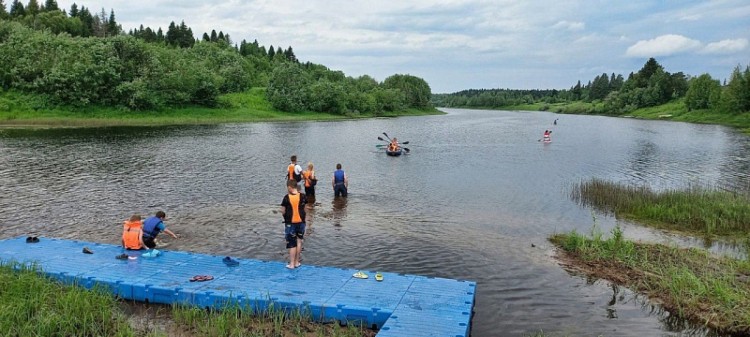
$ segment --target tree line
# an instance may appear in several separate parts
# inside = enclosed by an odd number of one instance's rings
[[[283,111],[314,111],[347,114],[367,113],[374,114],[411,108],[430,108],[431,89],[423,79],[408,75],[393,75],[381,83],[366,75],[358,78],[347,77],[341,71],[333,71],[322,65],[299,62],[291,46],[286,49],[262,46],[257,40],[233,45],[229,35],[221,31],[202,34],[202,39],[195,39],[191,28],[182,21],[179,25],[171,22],[167,31],[140,26],[125,33],[115,20],[114,9],[108,17],[103,10],[93,16],[85,6],[72,5],[69,12],[59,9],[55,0],[47,0],[42,7],[32,0],[25,6],[17,0],[13,1],[10,12],[6,11],[4,3],[0,0],[0,87],[4,90],[16,90],[40,95],[46,104],[82,107],[93,105],[119,106],[130,110],[145,110],[194,105],[217,107],[220,94],[244,91],[252,87],[267,87],[267,97],[275,109]]]
[[[539,103],[561,103],[579,101],[600,103],[587,112],[618,115],[628,113],[636,109],[660,105],[676,99],[682,99],[687,110],[708,110],[725,113],[741,113],[750,112],[750,65],[743,70],[738,66],[734,69],[728,83],[722,85],[708,74],[692,77],[681,72],[668,73],[654,58],[650,58],[639,71],[630,73],[626,80],[622,75],[613,73],[609,75],[604,73],[582,85],[580,80],[568,90],[528,90],[496,89],[466,90],[455,93],[433,95],[432,102],[435,106],[456,107],[500,108],[517,105]]]

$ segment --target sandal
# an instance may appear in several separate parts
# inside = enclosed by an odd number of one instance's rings
[[[34,236],[30,236],[26,238],[26,243],[38,243],[40,241],[38,237]]]
[[[377,272],[375,276],[375,280],[379,282],[382,281],[383,281],[383,275],[379,272]]]
[[[128,255],[123,253],[123,254],[118,255],[114,258],[121,260],[126,260],[128,259]]]
[[[368,275],[360,271],[359,271],[354,274],[353,273],[353,277],[361,279],[367,279],[368,277]]]
[[[208,281],[213,280],[213,276],[209,275],[194,275],[190,280],[190,282],[197,282]]]
[[[93,254],[93,250],[92,252],[88,247],[83,247],[83,248],[82,252],[86,254]]]

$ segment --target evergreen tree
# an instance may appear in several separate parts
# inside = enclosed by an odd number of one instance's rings
[[[46,0],[45,3],[44,7],[45,11],[59,11],[60,9],[56,1],[54,0]]]
[[[299,63],[299,62],[294,53],[291,46],[289,46],[287,50],[284,51],[284,54],[287,59],[288,60],[292,62]]]
[[[119,34],[120,32],[120,28],[116,21],[115,20],[115,16],[114,11],[112,8],[110,14],[109,19],[107,25],[107,30],[111,36],[114,36]]]
[[[218,41],[218,37],[216,31],[212,29],[210,37],[210,42],[216,42]]]
[[[174,21],[173,20],[170,24],[166,33],[165,40],[168,45],[173,45],[173,46],[177,45],[178,37],[179,33],[176,25]]]
[[[571,87],[571,92],[573,100],[580,100],[582,95],[582,91],[581,84],[580,79],[572,89]]]
[[[275,51],[272,45],[270,45],[268,51],[267,55],[269,59],[273,60],[275,55]]]
[[[35,16],[40,12],[40,8],[38,3],[37,0],[30,0],[27,5],[25,9],[26,16],[27,15]]]
[[[6,9],[6,7],[3,1],[4,0],[0,0],[0,20],[1,20],[9,18],[9,15]]]
[[[79,11],[78,7],[76,3],[73,3],[71,6],[69,13],[69,16],[72,17],[76,17],[79,15]]]
[[[163,32],[160,26],[156,34],[156,38],[158,42],[163,42],[165,41],[165,37]]]
[[[25,9],[24,7],[19,0],[14,0],[12,4],[11,5],[10,11],[9,13],[12,18],[17,18],[22,17],[26,15]]]
[[[225,37],[222,30],[221,32],[220,30],[217,41],[225,41]]]
[[[204,32],[203,37],[202,35],[202,40],[205,42],[210,42],[210,38],[208,34]]]

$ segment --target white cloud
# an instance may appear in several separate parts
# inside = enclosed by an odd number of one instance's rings
[[[554,25],[551,27],[557,29],[562,29],[572,31],[577,31],[582,30],[586,27],[584,22],[574,22],[568,21],[562,20],[564,21],[559,21]]]
[[[667,56],[697,49],[702,45],[700,41],[691,39],[681,35],[667,34],[668,35],[663,35],[650,40],[640,40],[628,48],[625,55],[632,57],[644,57]]]
[[[716,42],[708,43],[702,51],[703,53],[712,54],[729,54],[741,51],[747,48],[749,43],[748,39],[742,38],[737,39],[727,39]]]

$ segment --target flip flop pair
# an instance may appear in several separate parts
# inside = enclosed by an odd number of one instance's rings
[[[40,242],[39,238],[35,236],[30,236],[26,238],[26,243],[36,243]]]
[[[153,249],[148,252],[144,253],[141,255],[142,257],[151,258],[159,256],[162,253],[156,249]]]
[[[353,274],[354,279],[355,278],[362,279],[367,279],[369,277],[366,273],[359,271]]]
[[[214,277],[210,275],[194,275],[190,280],[190,282],[196,282],[209,281],[214,279]]]

